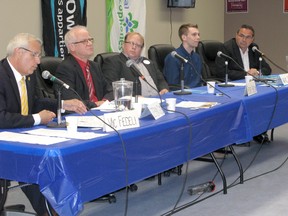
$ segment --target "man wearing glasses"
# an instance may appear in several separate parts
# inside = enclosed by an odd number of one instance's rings
[[[158,93],[163,94],[168,93],[168,85],[164,78],[163,74],[159,71],[155,63],[146,58],[140,55],[144,46],[144,38],[140,33],[136,32],[130,32],[125,35],[124,41],[122,45],[122,52],[115,56],[109,57],[104,61],[103,68],[103,72],[105,77],[110,84],[123,78],[138,84],[136,88],[134,84],[134,88],[133,94],[141,95],[145,97],[154,96],[158,95]],[[141,74],[141,76],[131,68],[135,66]],[[129,68],[129,63],[127,66],[128,59],[133,66]],[[144,77],[146,81],[143,80]]]
[[[86,27],[84,26],[75,26],[68,31],[65,35],[65,44],[67,48],[69,53],[57,68],[55,76],[57,77],[70,86],[70,88],[74,89],[76,92],[66,89],[62,89],[61,93],[63,99],[70,99],[74,98],[81,99],[85,103],[88,108],[91,108],[99,106],[106,100],[113,100],[113,91],[112,86],[107,83],[104,78],[102,72],[101,67],[96,62],[89,60],[94,54],[94,49],[93,45],[94,39],[90,35]],[[56,90],[60,87],[54,84],[53,88]]]
[[[260,74],[265,75],[271,75],[271,69],[268,63],[263,58],[260,64],[259,58],[261,57],[259,53],[252,50],[252,47],[256,46],[258,48],[257,44],[253,43],[255,36],[255,32],[253,27],[249,25],[242,25],[238,30],[235,37],[225,42],[219,50],[223,53],[229,56],[236,61],[238,65],[230,59],[225,59],[221,57],[217,56],[216,61],[215,59],[217,77],[221,78],[225,77],[226,70],[225,61],[228,61],[228,66],[227,70],[228,76],[230,80],[235,80],[244,79],[246,75],[259,76]],[[259,143],[265,143],[270,141],[266,132],[261,134],[252,138]]]
[[[252,47],[256,46],[258,48],[257,44],[253,43],[255,36],[255,32],[253,27],[249,25],[242,25],[238,30],[235,37],[225,42],[223,46],[218,50],[229,56],[236,61],[239,65],[236,64],[230,59],[226,59],[217,56],[215,61],[216,65],[216,76],[220,78],[225,78],[226,69],[225,62],[227,60],[228,62],[228,76],[230,80],[244,79],[246,75],[258,76],[260,72],[264,75],[271,75],[271,69],[267,62],[262,58],[261,65],[259,60],[260,54],[256,52],[253,52]]]

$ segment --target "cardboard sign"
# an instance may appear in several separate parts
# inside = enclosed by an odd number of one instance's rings
[[[279,74],[279,78],[277,80],[277,85],[287,85],[288,83],[288,74]]]
[[[127,111],[111,113],[104,114],[104,121],[109,125],[104,124],[103,131],[109,132],[114,131],[112,128],[116,129],[117,131],[125,129],[135,128],[140,126],[139,121],[138,114],[136,110],[130,110],[128,111]]]

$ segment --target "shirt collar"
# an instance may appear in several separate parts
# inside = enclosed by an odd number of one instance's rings
[[[23,76],[18,72],[10,62],[8,58],[7,59],[8,63],[12,70],[17,83],[20,82]],[[24,75],[25,78],[23,79],[27,79],[26,78]]]

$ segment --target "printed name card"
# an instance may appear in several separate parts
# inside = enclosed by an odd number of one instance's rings
[[[154,118],[156,120],[165,115],[165,114],[159,103],[155,102],[156,103],[152,103],[148,105],[148,108],[150,112]]]
[[[244,91],[244,95],[246,96],[250,96],[257,93],[257,90],[255,81],[252,79],[251,80],[247,80],[246,82],[246,86]]]
[[[117,131],[120,130],[126,129],[139,127],[140,126],[139,121],[138,114],[136,110],[128,110],[130,111],[126,111],[111,113],[104,114],[104,121],[109,125],[104,124],[103,131],[108,132],[114,131],[112,128],[116,129]]]
[[[280,74],[278,80],[277,81],[277,85],[282,85],[280,84],[287,85],[288,83],[288,74]]]

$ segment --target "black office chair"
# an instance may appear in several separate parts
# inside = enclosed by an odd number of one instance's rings
[[[151,45],[148,50],[148,58],[153,61],[157,64],[158,68],[162,73],[164,68],[165,57],[173,51],[175,50],[174,46],[173,46],[169,44],[154,44],[156,45]]]
[[[173,46],[169,44],[154,44],[156,45],[151,45],[148,50],[148,58],[154,62],[155,62],[159,70],[163,73],[164,73],[164,68],[165,60],[166,56],[170,54],[171,52],[175,50],[174,46]],[[181,88],[180,82],[179,85],[169,84],[169,87],[170,91],[182,89]],[[184,86],[185,89],[189,89],[189,87],[188,86]]]
[[[220,46],[224,45],[222,44],[224,43],[214,40],[202,40],[204,41],[200,41],[197,48],[196,47],[196,52],[199,53],[200,56],[203,64],[202,71],[202,76],[205,81],[210,81],[223,82],[224,80],[220,78],[216,77],[216,67],[215,60],[217,56],[217,52],[219,51]]]
[[[119,55],[119,53],[117,52],[103,52],[105,53],[100,53],[95,56],[94,61],[95,62],[99,63],[102,68],[102,66],[106,58],[117,55]]]
[[[40,61],[40,63],[35,71],[37,79],[37,96],[41,98],[55,98],[53,87],[53,82],[47,79],[43,79],[42,76],[42,72],[46,70],[50,72],[51,74],[55,74],[56,70],[58,66],[62,61],[62,58],[58,57],[48,56],[43,56]]]
[[[7,194],[9,190],[10,182],[10,181],[4,179],[0,179],[0,215],[3,216],[36,216],[36,214],[27,212],[25,212],[25,205],[20,204],[11,206],[8,206],[4,207],[7,198]]]

